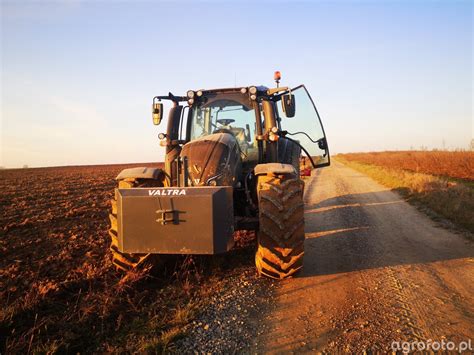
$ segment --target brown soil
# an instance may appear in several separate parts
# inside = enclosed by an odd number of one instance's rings
[[[39,352],[161,352],[180,335],[204,301],[220,291],[221,283],[214,281],[254,269],[252,235],[239,236],[241,248],[223,257],[177,259],[156,274],[132,273],[123,276],[112,268],[109,252],[108,224],[109,202],[115,186],[114,176],[125,166],[106,166],[7,170],[0,171],[0,254],[0,352],[16,353]],[[255,317],[263,333],[252,345],[256,351],[285,352],[389,351],[391,342],[402,340],[438,340],[462,341],[474,338],[474,242],[443,227],[407,203],[400,196],[363,175],[336,162],[306,181],[305,204],[306,233],[304,271],[298,277],[282,282],[276,293],[273,311]]]
[[[156,273],[132,272],[125,275],[116,271],[110,260],[108,235],[110,202],[116,184],[115,177],[124,167],[141,166],[145,164],[89,166],[6,170],[0,171],[0,256],[0,353],[55,352],[123,352],[162,351],[177,337],[181,336],[185,327],[193,318],[210,294],[218,292],[226,276],[242,272],[242,268],[254,272],[252,235],[237,234],[239,247],[228,255],[220,257],[175,257]],[[157,162],[146,166],[160,166]]]

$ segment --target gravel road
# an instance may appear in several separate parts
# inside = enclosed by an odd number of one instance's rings
[[[182,354],[195,353],[229,354],[239,352],[248,352],[251,347],[258,345],[254,340],[266,330],[259,321],[270,305],[276,282],[268,279],[258,279],[254,268],[242,269],[226,278],[220,291],[211,296],[208,306],[201,312],[196,320],[187,328],[187,336],[177,342],[170,352]]]
[[[409,204],[399,195],[376,183],[366,176],[336,162],[332,166],[321,170],[306,183],[305,201],[306,239],[304,272],[296,278],[282,282],[276,290],[275,303],[271,311],[262,316],[261,323],[268,330],[257,339],[253,352],[281,352],[346,351],[390,351],[392,341],[451,341],[455,343],[471,339],[474,347],[474,243],[459,233],[445,228]]]

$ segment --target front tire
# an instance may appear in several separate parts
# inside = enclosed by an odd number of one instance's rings
[[[285,279],[293,276],[303,267],[304,245],[304,210],[303,195],[304,183],[296,174],[278,175],[269,174],[258,176],[259,223],[258,242],[258,247],[255,258],[257,271],[261,275],[276,279]]]
[[[110,224],[109,234],[111,238],[110,250],[112,254],[112,262],[118,270],[127,271],[134,269],[143,263],[151,254],[132,254],[120,252],[118,248],[118,236],[117,213],[117,191],[114,197],[111,201],[111,213],[109,214]],[[119,180],[118,184],[118,188],[122,189],[140,187],[162,187],[163,185],[160,180],[126,178],[128,179]]]

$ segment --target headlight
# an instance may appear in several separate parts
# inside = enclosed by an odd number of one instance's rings
[[[200,89],[198,92],[197,90],[197,96],[200,97],[204,94],[203,93]]]
[[[241,88],[240,92],[243,94],[245,94],[247,91],[247,89],[245,88]]]
[[[188,99],[188,103],[191,107],[193,105],[194,101],[194,99],[190,98],[192,99]]]
[[[251,95],[250,98],[252,100],[256,100],[257,96],[256,98],[256,95]]]
[[[190,90],[187,92],[187,96],[190,100],[191,99],[193,98],[195,94],[194,91]]]
[[[257,92],[257,88],[254,86],[250,87],[249,90],[250,94],[256,94]]]
[[[269,140],[274,142],[278,140],[279,138],[278,132],[278,128],[276,127],[272,127],[269,133]]]

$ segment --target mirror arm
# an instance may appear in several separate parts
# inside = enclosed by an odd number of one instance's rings
[[[185,101],[188,99],[185,97],[180,96],[176,96],[171,93],[167,94],[169,95],[163,96],[156,96],[153,98],[153,102],[155,102],[155,100],[161,101],[162,100],[169,100],[177,104],[180,102]]]

